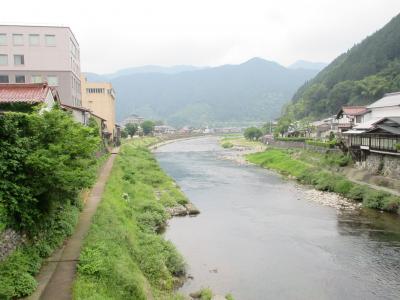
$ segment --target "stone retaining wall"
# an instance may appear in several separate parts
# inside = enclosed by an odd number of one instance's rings
[[[15,249],[25,241],[25,237],[20,235],[20,234],[15,231],[11,229],[6,229],[6,230],[0,233],[0,261],[4,260],[7,256],[11,254]]]
[[[400,178],[400,156],[394,156],[376,153],[369,153],[364,161],[358,162],[356,164],[357,168],[363,169],[367,170],[370,174],[377,175],[377,174],[397,179]]]

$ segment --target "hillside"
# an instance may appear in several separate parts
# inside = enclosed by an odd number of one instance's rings
[[[137,73],[111,78],[112,83],[117,94],[117,119],[120,120],[133,113],[149,118],[163,120],[174,126],[192,125],[196,126],[205,125],[239,125],[270,120],[279,116],[283,105],[289,101],[298,87],[316,74],[317,70],[288,69],[276,63],[258,58],[254,58],[240,65],[225,65],[217,67],[186,71],[175,73],[157,72]]]
[[[285,112],[286,116],[292,117],[296,119],[301,119],[306,117],[310,117],[315,119],[335,113],[343,105],[358,105],[368,104],[381,97],[385,92],[400,91],[400,14],[390,21],[387,25],[347,51],[338,57],[318,74],[315,78],[305,84],[297,91]]]

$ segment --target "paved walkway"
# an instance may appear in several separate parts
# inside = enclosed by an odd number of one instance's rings
[[[64,244],[64,246],[53,253],[51,257],[47,259],[38,276],[39,285],[34,294],[27,298],[31,300],[63,300],[72,299],[72,287],[75,276],[77,263],[79,259],[80,252],[83,241],[90,227],[92,218],[101,200],[104,188],[111,171],[115,157],[119,149],[115,149],[100,171],[98,179],[92,190],[84,208],[79,217],[79,220],[74,233]]]

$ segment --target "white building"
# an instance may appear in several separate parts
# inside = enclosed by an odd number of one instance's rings
[[[362,123],[368,123],[366,122],[376,121],[385,117],[396,117],[400,116],[400,92],[385,94],[384,97],[378,100],[367,107],[367,112],[363,116]]]

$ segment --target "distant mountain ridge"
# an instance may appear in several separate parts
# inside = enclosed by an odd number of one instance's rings
[[[320,71],[328,65],[328,63],[320,62],[312,62],[303,60],[299,60],[294,63],[288,66],[288,68],[293,69],[307,69],[316,70]]]
[[[183,72],[193,71],[208,68],[206,67],[199,67],[187,65],[183,65],[167,66],[168,67],[153,65],[147,65],[143,66],[122,69],[115,72],[114,73],[102,74],[91,73],[91,72],[84,73],[88,80],[93,82],[108,81],[118,77],[131,75],[133,74],[152,73],[171,74],[175,74]]]
[[[400,15],[398,15],[381,29],[369,36],[346,52],[340,55],[314,78],[299,88],[285,111],[285,117],[300,119],[308,117],[315,119],[334,114],[344,105],[363,105],[368,104],[382,97],[384,93],[400,91]]]
[[[198,126],[238,125],[271,120],[279,116],[283,105],[289,101],[298,87],[317,74],[317,70],[293,69],[288,69],[277,63],[258,58],[254,58],[246,62],[238,65],[224,65],[216,67],[202,68],[175,68],[161,72],[135,72],[107,79],[112,83],[117,95],[117,119],[120,121],[131,114],[135,113],[144,117],[157,120],[163,120],[172,125],[177,126],[189,125]],[[95,74],[89,74],[89,79],[101,76]]]

